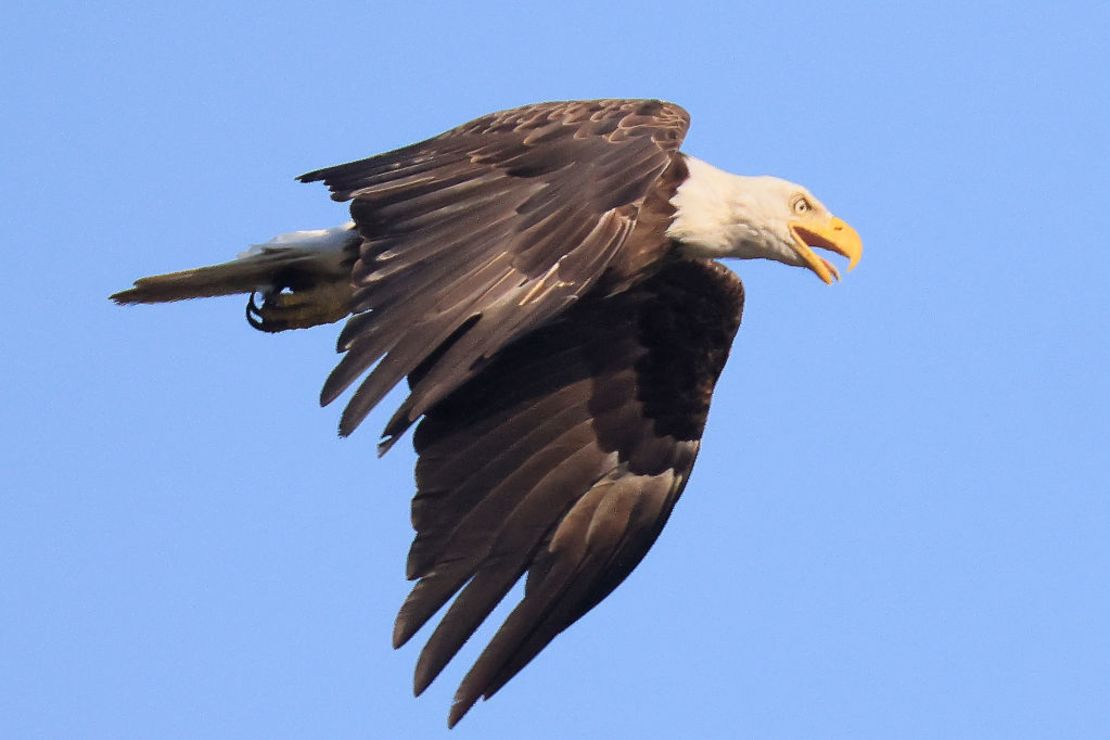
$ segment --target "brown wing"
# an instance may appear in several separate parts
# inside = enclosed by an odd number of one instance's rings
[[[449,721],[453,726],[480,696],[490,697],[558,634],[609,594],[637,565],[658,536],[686,482],[695,459],[712,391],[740,322],[743,297],[740,281],[726,268],[714,262],[677,261],[629,291],[601,300],[584,300],[549,325],[507,347],[474,378],[429,410],[415,432],[417,493],[411,510],[416,536],[408,560],[408,578],[419,579],[399,613],[393,636],[396,647],[410,639],[454,594],[459,593],[421,652],[415,675],[415,692],[423,691],[523,574],[528,573],[525,594],[462,682]]]
[[[355,314],[340,336],[338,350],[346,353],[323,387],[321,401],[328,404],[376,363],[345,409],[339,431],[348,435],[394,384],[425,362],[421,380],[386,428],[385,437],[395,439],[412,421],[472,375],[475,367],[513,340],[551,319],[588,291],[613,258],[634,225],[646,193],[675,156],[688,125],[688,114],[675,104],[646,100],[602,100],[539,104],[488,115],[432,139],[375,157],[302,175],[303,182],[324,180],[337,200],[354,199],[350,211],[364,239],[353,273]]]

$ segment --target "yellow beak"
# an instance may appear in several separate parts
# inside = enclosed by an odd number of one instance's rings
[[[836,217],[830,216],[825,221],[816,223],[796,221],[790,223],[789,227],[796,244],[795,249],[807,267],[817,274],[828,285],[841,277],[836,267],[813,252],[813,248],[826,249],[849,258],[848,271],[852,270],[860,260],[862,253],[862,242],[858,233],[848,224]]]

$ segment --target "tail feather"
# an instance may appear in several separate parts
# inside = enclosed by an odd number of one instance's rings
[[[154,303],[266,291],[288,287],[295,289],[316,282],[339,279],[349,279],[349,271],[342,269],[337,260],[324,260],[319,252],[307,252],[293,248],[257,253],[225,263],[136,279],[132,288],[114,294],[109,298],[119,304]]]
[[[265,331],[278,331],[337,321],[349,314],[353,288],[350,281],[360,239],[352,224],[333,229],[299,232],[283,235],[256,247],[234,260],[221,264],[141,278],[131,288],[114,294],[109,298],[118,304],[157,303],[236,294],[252,294],[247,313],[252,325]],[[265,297],[262,305],[256,305],[252,297],[257,293]]]

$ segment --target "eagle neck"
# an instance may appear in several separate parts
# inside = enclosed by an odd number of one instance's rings
[[[754,216],[750,197],[751,181],[758,179],[731,174],[689,155],[684,155],[689,173],[688,177],[678,188],[671,202],[676,211],[666,235],[679,243],[681,251],[688,256],[712,258],[733,257],[748,258],[765,256],[768,235]]]

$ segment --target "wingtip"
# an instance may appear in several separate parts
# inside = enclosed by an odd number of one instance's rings
[[[317,170],[302,174],[294,179],[299,182],[308,184],[318,182],[324,182],[332,192],[330,197],[333,201],[340,202],[344,202],[351,199],[351,194],[346,191],[337,191],[326,181],[330,170],[335,168],[326,168],[321,170]]]
[[[384,456],[394,445],[398,439],[398,436],[394,435],[384,435],[377,445],[377,457],[380,458]]]
[[[406,625],[399,617],[395,622],[391,640],[391,642],[393,649],[399,649],[408,641],[409,637],[406,633]]]
[[[419,697],[431,684],[439,673],[431,669],[423,653],[418,661],[414,674],[413,691],[415,697]]]
[[[359,425],[361,419],[357,419],[353,420],[345,414],[341,417],[338,429],[339,435],[341,437],[347,437],[351,435]]]
[[[321,407],[325,407],[332,403],[344,390],[346,386],[340,386],[338,381],[333,379],[335,373],[334,369],[326,380],[320,392],[319,399],[319,403]]]
[[[477,695],[473,696],[465,695],[457,693],[449,713],[447,725],[448,729],[452,729],[469,711],[474,705],[479,697]]]

